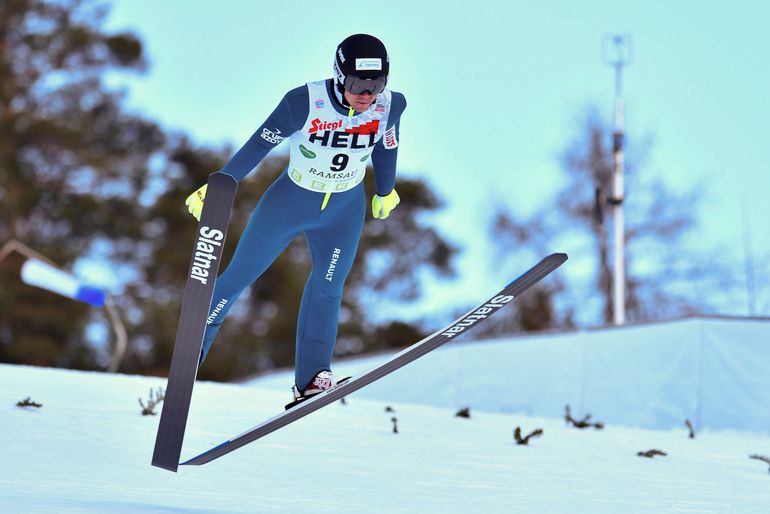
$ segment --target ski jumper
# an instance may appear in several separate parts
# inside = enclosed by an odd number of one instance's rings
[[[261,275],[296,236],[304,234],[311,254],[312,270],[304,288],[297,325],[295,383],[303,390],[319,371],[329,370],[337,335],[339,313],[344,282],[353,264],[366,213],[366,202],[363,180],[369,156],[375,171],[376,193],[383,197],[394,189],[400,116],[407,104],[402,94],[385,89],[367,111],[357,113],[342,106],[333,92],[334,82],[330,79],[306,84],[288,92],[273,112],[221,171],[240,181],[276,146],[286,138],[290,139],[290,164],[261,197],[239,241],[229,266],[217,279],[203,342],[201,363],[205,358],[227,313],[239,295]]]

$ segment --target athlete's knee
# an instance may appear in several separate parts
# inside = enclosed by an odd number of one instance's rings
[[[312,294],[314,301],[318,301],[324,303],[339,304],[342,299],[344,284],[340,283],[330,283],[323,280],[316,280],[312,290]]]
[[[344,288],[349,271],[349,269],[341,267],[333,267],[331,266],[327,268],[315,269],[310,278],[313,281],[314,289],[327,296],[341,296]]]

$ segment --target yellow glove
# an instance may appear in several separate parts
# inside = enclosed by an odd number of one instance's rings
[[[202,211],[207,190],[207,184],[206,184],[187,197],[185,204],[188,208],[188,211],[194,216],[196,220],[200,221]]]
[[[395,189],[393,189],[392,192],[385,196],[375,195],[372,199],[372,212],[374,218],[385,219],[389,216],[390,212],[400,203],[400,199]]]

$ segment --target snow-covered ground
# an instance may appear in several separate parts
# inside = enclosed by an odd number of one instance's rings
[[[390,405],[396,412],[385,412],[386,403],[351,396],[345,405],[335,404],[214,462],[200,467],[183,467],[175,474],[149,466],[159,416],[141,416],[138,398],[147,399],[149,389],[165,386],[164,379],[0,365],[0,513],[184,513],[189,512],[230,513],[499,513],[766,513],[770,504],[770,474],[765,463],[748,459],[749,454],[770,454],[770,436],[758,433],[706,431],[689,440],[685,430],[653,431],[609,425],[602,430],[567,428],[562,420],[470,411],[470,419],[454,417],[455,409],[403,404]],[[188,458],[276,413],[287,399],[287,393],[249,385],[197,383],[182,458]],[[512,431],[518,425],[526,433],[542,427],[544,435],[521,447],[513,442]],[[636,456],[636,452],[656,448],[669,454],[649,460]],[[30,395],[42,408],[19,408],[14,404]],[[392,416],[397,418],[398,434],[393,433]]]

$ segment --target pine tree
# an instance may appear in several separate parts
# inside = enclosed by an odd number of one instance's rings
[[[107,11],[104,6],[85,1],[4,0],[0,5],[0,243],[16,238],[64,267],[70,267],[79,257],[102,250],[116,262],[133,260],[143,230],[135,214],[140,193],[147,188],[149,158],[164,144],[164,136],[155,124],[124,111],[121,94],[104,86],[104,73],[115,70],[140,71],[145,67],[141,41],[132,33],[107,33],[102,27]],[[18,273],[21,262],[17,255],[0,262],[0,357],[2,361],[87,368],[100,367],[95,351],[84,341],[83,332],[91,314],[88,307],[21,284]]]

